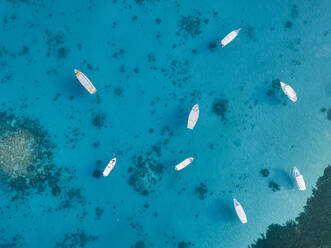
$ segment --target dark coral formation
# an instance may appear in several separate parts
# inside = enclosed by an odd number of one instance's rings
[[[260,172],[264,177],[268,177],[269,175],[270,174],[268,169],[264,169],[260,170]]]
[[[17,248],[22,247],[23,239],[23,238],[20,234],[16,234],[16,235],[10,238],[9,239],[8,235],[7,233],[5,237],[0,236],[0,248]]]
[[[101,176],[101,171],[99,169],[95,169],[97,170],[94,170],[92,175],[93,175],[94,178],[100,178]]]
[[[227,120],[226,115],[226,114],[228,110],[228,105],[229,101],[227,99],[223,98],[218,98],[220,99],[215,99],[212,107],[212,111],[217,115],[221,117],[221,119],[225,124]]]
[[[11,114],[4,112],[0,112],[0,172],[2,180],[6,182],[10,189],[14,190],[23,194],[28,192],[31,189],[40,192],[44,191],[49,186],[52,190],[53,194],[59,192],[59,188],[58,184],[61,174],[61,170],[51,163],[53,157],[52,150],[54,149],[55,145],[50,142],[48,133],[42,129],[38,122],[36,121],[25,118],[19,118]]]
[[[99,129],[105,126],[106,122],[106,115],[105,113],[100,111],[101,112],[99,112],[95,114],[93,114],[92,120],[92,124],[97,128]]]
[[[85,231],[81,230],[77,230],[77,231],[73,233],[66,233],[62,241],[56,243],[55,248],[68,248],[79,247],[84,248],[89,243],[97,240],[99,238],[96,236],[87,234]]]
[[[292,27],[293,23],[291,21],[287,20],[285,23],[285,28],[289,28],[288,29]]]
[[[298,10],[297,5],[293,4],[295,5],[292,5],[291,12],[291,18],[295,19],[296,18],[298,17]]]
[[[128,171],[130,175],[129,180],[129,184],[139,193],[143,195],[147,195],[152,192],[154,192],[154,187],[156,183],[162,180],[162,174],[164,169],[163,165],[153,158],[152,153],[143,156],[141,155],[132,157],[132,161],[135,167],[130,167]]]
[[[290,220],[284,225],[273,224],[269,226],[265,236],[263,233],[261,236],[255,243],[250,246],[250,248],[293,248],[297,247],[304,248],[324,248],[331,247],[331,200],[331,166],[329,165],[325,170],[323,176],[318,179],[316,187],[313,191],[312,196],[308,199],[303,212],[294,220],[296,221]]]
[[[279,185],[275,182],[274,181],[270,181],[268,186],[270,187],[273,192],[279,191],[280,189]]]
[[[135,245],[131,246],[131,248],[146,248],[146,246],[144,242],[140,240],[136,242]]]
[[[179,34],[183,34],[184,36],[188,36],[188,35],[194,38],[200,35],[202,31],[201,30],[201,18],[199,13],[198,13],[195,15],[182,16],[178,24],[179,30],[177,33],[179,36]]]
[[[51,31],[47,29],[46,31],[45,29],[46,40],[47,50],[46,54],[48,57],[54,55],[62,59],[66,58],[68,55],[69,50],[68,49],[64,47],[64,35],[63,33],[59,33],[55,34]]]
[[[208,48],[210,52],[214,52],[215,48],[216,50],[217,45],[215,41],[211,41],[209,42],[208,43]]]
[[[96,217],[96,219],[100,219],[104,212],[104,210],[102,208],[98,207],[96,207],[95,211]]]
[[[206,184],[201,182],[198,186],[195,187],[195,193],[198,197],[199,199],[203,200],[207,197],[208,189]]]
[[[252,26],[248,26],[246,30],[244,31],[246,32],[249,39],[255,42],[256,41],[255,28]]]
[[[83,196],[80,188],[69,188],[64,190],[63,194],[60,195],[60,203],[58,207],[56,209],[57,211],[60,210],[68,208],[71,208],[75,206],[75,204],[79,204],[82,205],[85,203],[85,199]]]

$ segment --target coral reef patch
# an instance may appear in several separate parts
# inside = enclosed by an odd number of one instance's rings
[[[19,118],[6,112],[0,112],[0,171],[1,179],[6,182],[10,189],[19,192],[26,192],[30,189],[35,189],[39,192],[42,192],[48,186],[52,188],[53,190],[57,188],[57,183],[61,174],[61,170],[51,163],[53,155],[52,151],[56,146],[50,142],[48,133],[44,130],[37,121],[26,118]]]
[[[130,175],[129,180],[129,184],[139,193],[143,195],[147,195],[152,192],[154,192],[154,188],[157,182],[162,181],[162,175],[164,168],[162,164],[153,158],[152,153],[149,153],[145,155],[133,156],[132,159],[134,166],[129,168],[128,172]]]

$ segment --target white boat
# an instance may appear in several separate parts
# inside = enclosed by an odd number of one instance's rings
[[[192,108],[190,112],[188,120],[187,127],[188,128],[192,130],[195,126],[198,120],[199,116],[199,105],[197,104],[195,104]]]
[[[219,44],[221,47],[225,47],[228,44],[234,40],[239,33],[241,29],[241,28],[238,29],[231,32],[223,38]]]
[[[306,187],[303,176],[301,174],[297,168],[295,166],[293,169],[293,175],[296,182],[297,186],[300,191],[305,191],[306,189]]]
[[[236,210],[237,215],[242,223],[244,224],[247,223],[247,218],[244,210],[240,203],[234,198],[233,197],[235,212]]]
[[[291,86],[286,84],[282,82],[280,82],[281,87],[283,91],[288,97],[292,102],[296,102],[298,98],[297,97],[296,93]]]
[[[189,157],[191,158],[188,158],[183,161],[175,166],[175,170],[179,171],[180,170],[181,170],[193,162],[194,158],[193,157]]]
[[[106,168],[104,169],[103,174],[104,177],[108,176],[111,171],[114,167],[116,163],[116,158],[113,158],[108,164]]]
[[[90,94],[94,94],[96,92],[96,88],[94,86],[91,82],[83,73],[76,69],[74,69],[74,71],[78,80]]]

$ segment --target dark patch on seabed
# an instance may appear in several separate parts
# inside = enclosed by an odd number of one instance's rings
[[[324,171],[324,175],[319,178],[313,191],[312,196],[308,199],[303,212],[294,220],[289,220],[285,225],[273,224],[269,226],[266,234],[262,234],[260,238],[253,244],[248,247],[253,248],[311,248],[331,248],[331,170],[331,166],[329,165]]]
[[[217,115],[221,117],[222,122],[225,124],[227,123],[226,113],[228,112],[228,105],[229,101],[227,99],[223,98],[218,98],[220,99],[215,99],[212,107],[212,111]]]
[[[99,238],[96,236],[87,234],[85,231],[81,230],[77,230],[77,231],[73,233],[69,233],[65,234],[64,238],[60,241],[56,243],[55,248],[70,248],[79,247],[83,248],[87,246],[88,244],[89,243],[97,240]]]
[[[142,155],[132,157],[132,162],[134,166],[129,168],[128,173],[130,174],[129,181],[129,185],[133,187],[137,192],[145,196],[155,191],[154,188],[157,183],[162,180],[162,175],[164,168],[162,164],[153,158],[153,153],[150,153]]]

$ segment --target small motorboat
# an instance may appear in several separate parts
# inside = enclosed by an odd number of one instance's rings
[[[234,198],[233,197],[235,212],[236,210],[237,215],[242,223],[244,224],[247,223],[247,218],[244,210],[240,203]]]
[[[74,71],[78,80],[90,94],[92,94],[96,93],[96,89],[89,79],[81,72],[79,70],[75,69],[74,70]]]
[[[194,158],[193,157],[189,157],[191,158],[188,158],[183,161],[175,166],[175,170],[179,171],[180,170],[181,170],[193,162]]]
[[[306,187],[303,176],[301,174],[297,168],[295,166],[293,169],[293,175],[296,182],[297,186],[300,191],[305,191],[306,189]]]
[[[111,172],[114,167],[116,163],[116,158],[113,158],[108,164],[106,168],[104,169],[103,174],[104,177],[108,176],[110,172]]]
[[[187,126],[187,128],[193,130],[193,129],[195,126],[198,120],[199,116],[199,105],[197,104],[195,104],[192,108],[189,115]]]
[[[280,82],[281,87],[283,91],[288,97],[292,102],[296,102],[298,98],[297,97],[296,93],[291,86],[286,84],[282,82]]]
[[[241,28],[238,29],[231,32],[223,38],[219,44],[222,48],[226,46],[228,44],[234,40],[239,33],[241,29]]]

